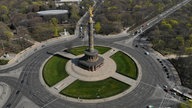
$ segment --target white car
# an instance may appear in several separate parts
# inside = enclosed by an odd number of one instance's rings
[[[154,108],[154,106],[150,105],[148,105],[147,108]]]
[[[145,55],[149,55],[149,52],[145,51],[144,53]]]
[[[163,88],[166,89],[169,87],[167,85],[163,85]]]

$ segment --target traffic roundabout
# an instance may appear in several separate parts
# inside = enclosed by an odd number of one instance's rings
[[[95,71],[90,71],[85,69],[78,66],[78,59],[84,56],[78,51],[86,48],[84,46],[74,47],[78,54],[68,53],[71,51],[63,51],[57,52],[46,60],[41,67],[40,72],[40,79],[42,84],[48,88],[48,91],[60,98],[66,100],[83,103],[97,103],[109,101],[119,98],[129,93],[136,88],[140,81],[142,76],[141,67],[137,61],[132,57],[130,55],[115,48],[110,48],[102,46],[97,46],[98,50],[103,49],[106,51],[102,51],[101,50],[102,54],[98,54],[104,59],[104,64],[100,68]],[[53,79],[61,79],[51,84],[49,82]],[[61,59],[57,61],[51,60],[55,57]],[[65,65],[61,63],[62,60],[66,61]],[[49,71],[52,70],[50,76],[46,74],[51,72]],[[61,78],[65,73],[65,77]],[[125,71],[120,69],[125,68]],[[60,69],[53,69],[55,68],[62,68]],[[64,72],[58,72],[62,70]],[[73,51],[73,48],[70,49]],[[55,74],[56,76],[52,75]]]
[[[136,49],[127,46],[114,43],[114,42],[119,40],[123,40],[123,38],[116,40],[107,40],[107,41],[95,38],[96,45],[102,46],[106,46],[112,48],[109,52],[114,50],[122,52],[132,58],[137,65],[138,69],[142,69],[142,73],[138,75],[137,79],[135,81],[137,86],[134,88],[129,87],[128,91],[122,92],[112,96],[118,96],[118,97],[110,100],[103,98],[99,99],[99,101],[92,102],[87,102],[82,99],[77,97],[75,98],[70,98],[70,96],[64,97],[66,96],[60,95],[60,91],[59,91],[54,88],[58,83],[53,84],[53,87],[48,86],[45,82],[43,78],[42,73],[43,67],[48,60],[50,60],[53,55],[59,52],[63,52],[63,49],[72,48],[76,46],[82,46],[82,41],[78,39],[69,40],[55,43],[55,44],[45,46],[44,48],[36,51],[34,53],[21,63],[11,68],[13,70],[18,68],[23,67],[21,76],[18,80],[21,86],[20,90],[23,91],[19,95],[25,96],[35,103],[37,105],[41,107],[52,108],[68,108],[72,107],[77,108],[107,108],[112,107],[110,108],[124,107],[137,108],[141,108],[150,104],[151,103],[155,103],[160,104],[162,101],[162,99],[154,99],[152,98],[154,91],[158,88],[155,86],[159,85],[168,84],[164,78],[161,66],[150,56],[146,56],[142,50],[138,48]],[[13,79],[2,78],[2,76],[0,80],[14,86],[16,82],[11,80]],[[13,107],[15,105],[11,100],[20,100],[15,94],[16,90],[12,94],[12,99],[7,102],[11,103]],[[132,79],[132,77],[126,77],[122,80],[120,82],[126,81],[127,79]],[[72,76],[67,74],[65,79]],[[116,63],[117,70],[119,63]],[[7,69],[2,71],[11,71]],[[105,55],[104,53],[99,55]],[[62,63],[67,63],[66,61]],[[123,94],[120,96],[117,95]],[[118,71],[114,72],[117,73]],[[76,100],[69,100],[74,99]],[[61,66],[64,67],[66,66]],[[133,81],[135,80],[130,80]],[[91,100],[93,99],[88,99]]]

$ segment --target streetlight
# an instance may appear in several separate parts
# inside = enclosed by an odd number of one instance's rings
[[[2,45],[3,53],[5,53],[5,49],[4,46],[3,41],[1,41]]]
[[[3,53],[5,49],[4,50],[4,45],[2,41],[2,43]]]

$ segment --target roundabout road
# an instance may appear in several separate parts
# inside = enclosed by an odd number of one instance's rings
[[[56,52],[66,48],[69,48],[74,46],[87,45],[87,42],[76,38],[76,39],[69,41],[65,41],[54,44],[50,46],[46,46],[42,49],[36,51],[30,56],[24,60],[20,63],[16,65],[6,69],[0,70],[0,74],[4,74],[9,72],[11,73],[17,69],[22,68],[19,78],[12,77],[0,76],[0,81],[4,82],[11,86],[12,91],[11,95],[8,100],[5,104],[3,108],[15,108],[24,95],[40,107],[43,108],[119,108],[144,108],[148,105],[153,105],[158,108],[161,107],[167,107],[176,108],[177,101],[175,101],[171,98],[168,98],[168,94],[167,96],[166,93],[162,92],[160,97],[156,91],[161,92],[163,85],[168,85],[166,77],[164,74],[161,66],[153,56],[143,54],[145,51],[141,48],[137,48],[130,46],[134,39],[134,38],[127,40],[128,37],[124,37],[114,38],[111,39],[107,38],[102,39],[96,38],[95,41],[96,45],[101,45],[110,46],[116,48],[125,52],[129,54],[135,58],[141,66],[142,70],[142,78],[138,86],[133,91],[122,97],[118,99],[107,102],[91,104],[75,103],[63,100],[49,93],[45,87],[40,83],[39,74],[40,67],[43,62],[49,57]],[[161,17],[157,16],[154,20],[148,22],[150,26],[142,29],[146,30],[154,25],[164,18],[168,16],[192,0],[186,0],[169,9],[163,13]],[[83,19],[77,24],[83,23]],[[139,29],[142,25],[138,27]],[[129,42],[129,44],[126,43]],[[78,30],[78,25],[77,28]]]
[[[22,68],[19,78],[4,76],[0,76],[0,81],[4,82],[11,86],[12,91],[11,95],[8,100],[5,104],[3,108],[15,108],[23,96],[25,96],[42,108],[119,108],[144,108],[148,105],[153,105],[156,107],[168,107],[175,108],[177,101],[176,101],[165,93],[163,92],[162,87],[164,85],[168,85],[167,79],[163,72],[162,68],[159,64],[156,59],[154,59],[149,55],[145,55],[143,48],[137,48],[130,46],[134,39],[135,38],[129,39],[131,40],[126,41],[128,37],[123,37],[108,39],[96,38],[95,41],[96,45],[102,45],[114,47],[127,53],[134,57],[141,66],[142,70],[142,78],[136,89],[124,96],[118,99],[107,102],[91,104],[76,103],[63,100],[49,93],[45,87],[40,83],[39,74],[40,67],[43,62],[54,53],[63,49],[81,45],[87,45],[87,41],[76,39],[69,41],[58,42],[49,46],[46,46],[42,49],[36,51],[30,56],[26,59],[16,65],[9,68],[0,70],[0,74],[11,73],[14,71],[19,71],[16,69]],[[150,27],[143,29],[146,30],[154,25],[164,18],[166,17],[186,4],[192,0],[184,0],[184,1],[164,12],[161,17],[157,16],[156,20],[150,20]],[[164,93],[159,99],[154,96],[160,93]],[[80,25],[83,21],[83,18],[78,24]],[[138,27],[139,29],[142,25]],[[118,41],[120,43],[115,43]],[[77,28],[78,31],[78,25]],[[129,42],[129,44],[126,43]]]
[[[164,103],[164,98],[157,99],[153,99],[152,95],[157,88],[157,85],[168,85],[163,74],[162,69],[158,63],[148,55],[145,55],[143,50],[139,48],[132,48],[128,46],[119,45],[114,43],[118,39],[103,40],[101,39],[95,39],[95,45],[101,45],[110,46],[116,48],[125,52],[129,54],[135,58],[141,66],[142,70],[142,77],[141,81],[137,87],[133,91],[122,97],[118,99],[107,102],[90,104],[76,103],[63,100],[49,93],[44,86],[40,84],[39,73],[40,67],[43,62],[54,53],[62,50],[68,47],[76,46],[86,44],[81,40],[76,38],[76,39],[69,41],[65,41],[48,46],[43,49],[37,51],[29,57],[19,64],[15,66],[1,71],[2,72],[8,72],[12,70],[16,69],[22,66],[23,68],[22,72],[19,78],[20,79],[16,79],[11,77],[0,77],[0,81],[2,81],[8,84],[12,87],[13,91],[10,97],[4,107],[9,106],[9,104],[11,108],[15,108],[15,107],[20,100],[23,95],[27,97],[40,107],[47,108],[110,108],[108,107],[115,108],[119,107],[122,108],[142,108],[150,104],[155,103],[158,107]]]

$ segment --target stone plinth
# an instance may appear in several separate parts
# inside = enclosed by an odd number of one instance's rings
[[[78,57],[73,59],[68,62],[67,62],[66,66],[66,70],[69,75],[73,76],[73,77],[83,81],[98,81],[106,79],[114,75],[116,71],[116,65],[115,63],[111,58],[107,57],[101,57],[104,58],[105,63],[99,68],[93,72],[90,72],[89,70],[82,68],[78,66],[79,59]]]
[[[89,71],[96,71],[96,69],[102,66],[104,62],[104,61],[103,57],[98,56],[98,51],[96,50],[91,51],[85,50],[85,55],[83,57],[78,60],[78,65],[83,68]]]

